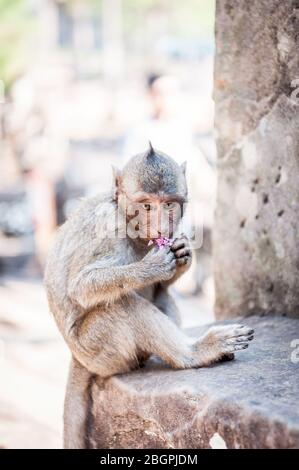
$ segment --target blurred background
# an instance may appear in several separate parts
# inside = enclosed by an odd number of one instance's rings
[[[0,0],[0,374],[0,448],[58,448],[62,446],[62,410],[69,355],[49,312],[42,284],[43,269],[48,249],[55,231],[77,205],[80,198],[109,190],[111,185],[111,164],[121,167],[130,156],[146,150],[150,138],[154,147],[168,153],[180,163],[187,160],[191,200],[203,206],[203,246],[195,252],[192,268],[173,289],[182,312],[183,326],[190,327],[213,320],[213,281],[211,271],[211,236],[216,185],[216,152],[213,137],[213,100],[214,0],[26,0]]]

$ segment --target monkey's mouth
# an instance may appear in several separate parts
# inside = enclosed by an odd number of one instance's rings
[[[148,246],[150,246],[154,244],[160,249],[161,249],[164,247],[171,246],[174,240],[166,237],[160,237],[158,238],[150,239],[148,243]]]
[[[135,230],[138,234],[138,238],[142,239],[145,242],[149,242],[149,243],[158,240],[161,240],[157,243],[162,243],[163,240],[172,240],[173,238],[173,230],[169,229],[162,232],[152,228],[145,225],[142,225],[138,223],[135,227]]]

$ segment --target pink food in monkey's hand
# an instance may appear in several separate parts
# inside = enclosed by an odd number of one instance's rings
[[[155,244],[160,249],[161,249],[165,246],[171,246],[173,242],[173,240],[166,237],[159,237],[161,238],[156,238],[148,242],[148,246]]]

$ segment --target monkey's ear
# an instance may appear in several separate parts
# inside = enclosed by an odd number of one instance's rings
[[[186,175],[186,173],[187,161],[184,161],[181,165],[181,169],[184,175]]]
[[[113,200],[117,200],[119,191],[119,187],[121,178],[121,170],[120,170],[116,167],[113,164],[112,167],[112,194]]]

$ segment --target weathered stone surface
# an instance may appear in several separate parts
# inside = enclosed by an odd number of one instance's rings
[[[299,118],[299,2],[295,0],[280,1],[276,0],[219,0],[217,4],[216,27],[215,94],[218,156],[219,169],[217,206],[214,239],[214,248],[216,292],[216,316],[220,318],[261,313],[284,313],[290,316],[299,317],[299,254],[297,236],[299,232]]]
[[[197,370],[175,371],[160,363],[151,361],[144,369],[107,380],[103,387],[99,382],[95,382],[92,389],[93,400],[92,413],[94,424],[90,440],[93,446],[99,448],[208,448],[212,447],[243,448],[299,448],[299,409],[298,400],[299,378],[299,350],[297,356],[290,343],[299,336],[299,321],[295,319],[279,318],[262,318],[252,317],[245,320],[247,324],[252,325],[256,331],[256,338],[247,350],[238,354],[236,360]],[[192,335],[197,335],[202,329],[192,330]]]

